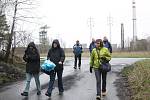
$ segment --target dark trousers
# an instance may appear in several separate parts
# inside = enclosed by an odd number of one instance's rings
[[[99,69],[95,69],[96,85],[97,87],[97,95],[101,95],[101,75],[102,77],[102,92],[106,92],[106,82],[107,72],[103,72],[103,71]]]
[[[74,58],[75,58],[74,67],[77,67],[77,59],[78,61],[78,66],[80,69],[81,65],[81,54],[77,55],[75,55]]]
[[[63,92],[64,91],[63,87],[62,76],[63,70],[56,70],[58,71],[53,71],[50,73],[50,77],[49,86],[47,91],[50,95],[52,92],[52,91],[55,79],[56,74],[57,72],[58,82],[58,86],[59,92]]]

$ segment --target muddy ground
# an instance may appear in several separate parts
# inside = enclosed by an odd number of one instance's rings
[[[117,96],[118,96],[120,100],[132,100],[131,95],[132,97],[132,93],[128,82],[128,78],[122,75],[121,72],[117,72],[118,77],[119,75],[119,79],[117,79],[114,83],[117,88]]]

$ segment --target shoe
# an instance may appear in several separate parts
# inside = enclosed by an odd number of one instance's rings
[[[102,96],[106,96],[106,91],[104,92],[102,92]]]
[[[76,67],[73,68],[76,69]]]
[[[28,96],[28,92],[24,92],[20,94],[23,96]]]
[[[59,92],[59,95],[63,95],[63,92]]]
[[[80,70],[80,67],[79,68]]]
[[[51,97],[51,94],[47,92],[44,94],[49,97]]]
[[[41,91],[39,91],[38,90],[37,95],[41,95]]]
[[[96,100],[101,100],[101,96],[97,95],[96,98]]]

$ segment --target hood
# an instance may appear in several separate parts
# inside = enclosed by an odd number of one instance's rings
[[[52,44],[52,48],[54,48],[53,44],[56,43],[57,44],[57,48],[60,48],[60,44],[58,40],[59,39],[54,39],[56,40],[53,40]]]
[[[103,42],[108,42],[108,39],[104,39]]]
[[[34,42],[30,42],[28,45],[26,50],[25,51],[26,53],[29,49],[29,47],[33,47],[37,52],[37,49]]]
[[[28,47],[31,47],[36,48],[35,43],[34,42],[30,42],[28,45]]]
[[[103,40],[104,43],[107,43],[109,41],[107,40]]]

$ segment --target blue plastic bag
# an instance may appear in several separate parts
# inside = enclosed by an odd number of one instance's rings
[[[53,70],[54,70],[54,69],[56,66],[54,63],[49,60],[45,60],[43,64],[41,66],[41,71],[49,75],[49,72]]]

